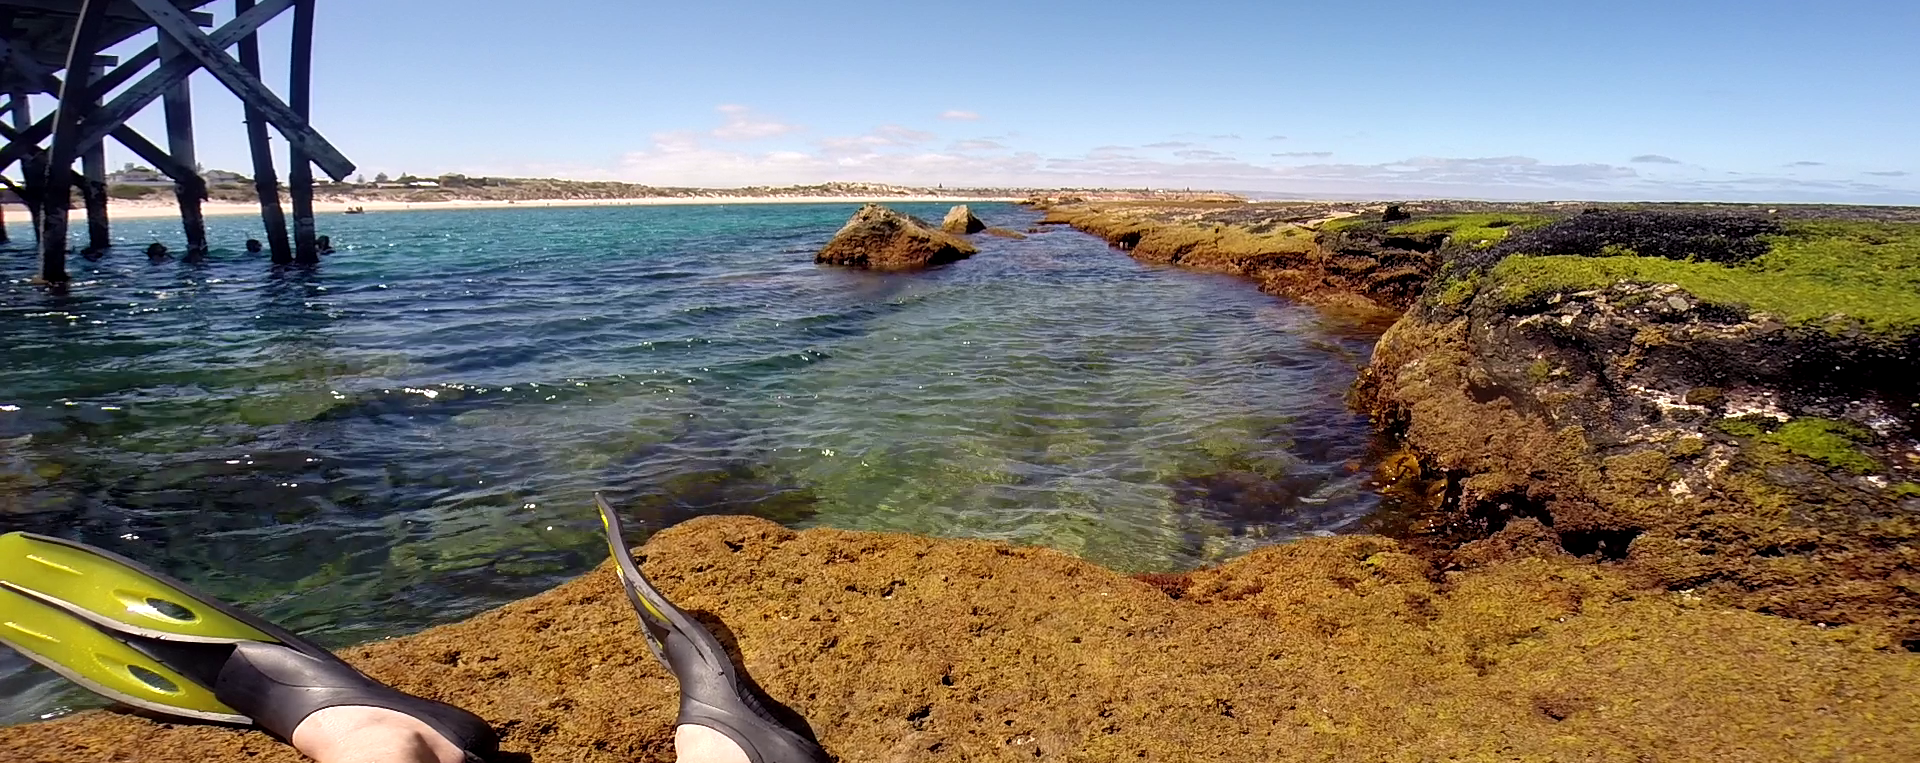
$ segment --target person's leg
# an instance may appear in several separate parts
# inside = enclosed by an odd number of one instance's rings
[[[725,735],[707,727],[689,724],[683,724],[676,727],[675,746],[678,763],[751,763],[744,751]]]
[[[361,706],[339,706],[316,711],[300,722],[289,741],[301,752],[319,763],[463,763],[468,758],[459,748],[416,718],[393,710]]]

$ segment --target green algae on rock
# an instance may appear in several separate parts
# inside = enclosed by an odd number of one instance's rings
[[[718,633],[767,693],[803,714],[829,752],[846,761],[1026,759],[1093,761],[1559,760],[1568,758],[1789,761],[1828,758],[1890,763],[1920,758],[1920,658],[1883,651],[1873,633],[1720,608],[1695,596],[1641,590],[1613,571],[1564,558],[1515,560],[1442,575],[1390,539],[1363,536],[1317,539],[1261,550],[1178,583],[1181,597],[1055,551],[992,543],[816,529],[797,533],[755,518],[703,518],[663,531],[641,550],[649,578]],[[605,565],[584,578],[460,623],[344,651],[349,661],[404,690],[468,707],[501,730],[504,750],[534,762],[668,760],[677,700],[673,680],[651,658],[616,581]],[[22,762],[255,760],[292,763],[299,754],[255,731],[167,724],[97,710],[54,721],[0,729],[0,747]]]
[[[859,209],[816,256],[816,263],[880,270],[914,270],[956,262],[977,253],[977,247],[924,221],[877,204],[868,203]]]
[[[1423,556],[1448,566],[1552,552],[1620,565],[1637,582],[1812,621],[1872,623],[1920,648],[1920,553],[1906,529],[1920,507],[1903,487],[1920,471],[1920,388],[1909,371],[1920,364],[1920,213],[1910,209],[1731,205],[1407,203],[1392,206],[1327,202],[1229,205],[1089,205],[1054,208],[1049,215],[1135,251],[1165,228],[1206,232],[1212,241],[1287,240],[1310,234],[1314,246],[1303,252],[1271,245],[1193,251],[1168,261],[1247,275],[1271,293],[1325,305],[1361,303],[1407,311],[1384,336],[1355,390],[1355,402],[1415,454],[1422,468],[1408,497],[1427,507],[1391,521]]]

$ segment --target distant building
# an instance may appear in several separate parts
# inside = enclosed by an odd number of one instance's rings
[[[426,188],[435,188],[440,186],[439,182],[428,180],[418,180],[407,183],[407,187]]]
[[[129,164],[119,171],[106,174],[106,182],[110,185],[157,186],[172,186],[174,181],[154,169]]]
[[[250,181],[248,177],[236,172],[216,169],[205,171],[202,178],[209,184],[217,184],[244,183]]]

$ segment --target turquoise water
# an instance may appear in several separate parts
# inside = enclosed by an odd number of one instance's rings
[[[35,263],[23,245],[0,251],[0,526],[83,540],[138,558],[335,646],[404,633],[528,596],[591,568],[605,557],[588,497],[600,489],[645,533],[703,513],[752,513],[788,524],[1002,539],[1057,547],[1124,570],[1176,570],[1230,557],[1262,544],[1354,526],[1378,501],[1365,487],[1369,429],[1341,400],[1372,342],[1235,279],[1140,265],[1091,237],[1056,228],[1023,241],[982,237],[976,258],[921,275],[880,275],[814,266],[810,257],[856,208],[852,204],[437,211],[323,217],[321,228],[343,247],[317,270],[272,273],[262,258],[239,252],[253,219],[213,219],[211,263],[150,265],[138,249],[155,238],[180,247],[175,221],[122,221],[115,230],[129,245],[94,264],[75,258],[72,293],[58,297],[28,283]],[[51,675],[0,649],[0,722],[15,722],[88,702]],[[987,222],[1025,231],[1038,216],[1012,205],[976,205]],[[936,219],[945,207],[902,205]]]

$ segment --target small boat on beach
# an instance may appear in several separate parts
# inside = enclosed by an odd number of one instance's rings
[[[346,214],[365,214],[366,210],[363,206],[348,207],[344,212]]]

